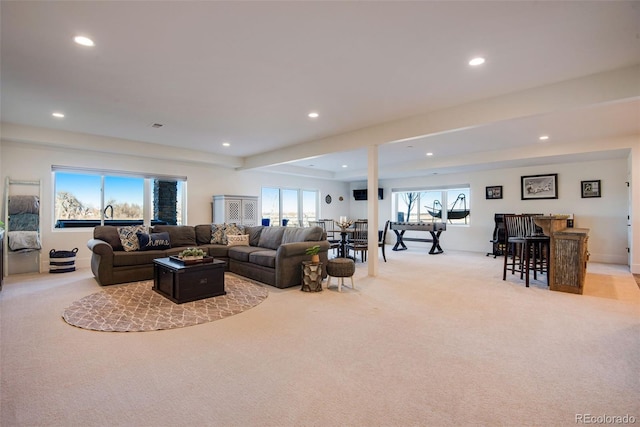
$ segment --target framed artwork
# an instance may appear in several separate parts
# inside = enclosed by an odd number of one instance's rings
[[[557,174],[547,174],[543,175],[521,176],[521,200],[538,199],[558,199],[557,183],[558,179]]]
[[[587,181],[581,181],[581,198],[590,198],[601,197],[601,180],[589,180]]]
[[[503,198],[502,193],[503,195],[503,190],[502,192],[503,187],[501,186],[489,186],[487,187],[486,188],[486,199],[501,199]]]

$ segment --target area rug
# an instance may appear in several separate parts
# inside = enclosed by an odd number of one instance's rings
[[[64,310],[62,317],[69,324],[77,327],[96,331],[119,332],[134,332],[170,329],[196,325],[213,321],[237,314],[256,306],[267,298],[268,292],[266,286],[256,284],[227,274],[225,278],[225,287],[226,295],[180,304],[176,304],[152,290],[153,281],[146,281],[111,287],[78,300]]]
[[[640,274],[635,274],[633,275],[639,288],[640,288]]]

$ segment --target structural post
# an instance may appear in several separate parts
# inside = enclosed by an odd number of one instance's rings
[[[378,145],[368,146],[368,182],[367,189],[368,193],[367,208],[368,230],[368,254],[367,258],[368,272],[368,276],[377,276],[378,272],[378,221],[378,208],[379,204],[378,199]]]

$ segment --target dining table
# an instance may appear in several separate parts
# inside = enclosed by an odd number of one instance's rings
[[[353,228],[341,228],[334,230],[329,230],[329,232],[340,233],[341,239],[338,248],[338,258],[349,258],[354,259],[354,257],[349,257],[347,249],[348,247],[349,237],[348,239],[349,234],[353,234],[354,230]]]

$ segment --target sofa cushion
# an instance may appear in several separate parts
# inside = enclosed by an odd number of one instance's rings
[[[229,247],[227,245],[213,244],[206,244],[204,245],[198,245],[199,248],[208,252],[208,255],[217,258],[228,258],[228,251]]]
[[[147,251],[123,252],[125,251],[114,252],[113,261],[113,267],[132,266],[142,266],[146,264],[149,265],[153,264],[153,259],[165,257],[165,251],[159,250],[151,250]]]
[[[324,230],[318,226],[312,226],[314,227],[299,228],[287,227],[284,232],[282,240],[282,244],[309,241],[318,241],[322,239],[323,234]]]
[[[260,235],[258,246],[262,248],[277,249],[281,245],[285,227],[275,226],[277,227],[264,227]]]
[[[168,232],[170,237],[171,247],[188,247],[197,246],[196,239],[195,229],[193,226],[165,225],[157,225],[153,227],[153,232]]]
[[[147,229],[145,225],[138,225],[134,226],[125,226],[117,228],[123,250],[127,252],[138,251],[140,248],[139,241],[136,233],[146,233]]]
[[[228,242],[227,246],[249,246],[249,235],[245,234],[241,235],[227,235],[227,238]]]
[[[231,247],[228,247],[228,258],[243,262],[249,262],[249,255],[253,252],[264,251],[263,248],[248,246],[235,246]]]
[[[196,241],[197,245],[202,245],[211,243],[211,239],[212,229],[211,224],[202,224],[194,226],[196,237]]]
[[[140,250],[144,251],[149,250],[160,250],[169,249],[171,246],[169,232],[163,232],[161,233],[153,233],[149,234],[143,233],[136,233],[139,241]]]
[[[259,241],[262,230],[265,227],[261,226],[247,226],[249,227],[245,227],[245,233],[249,235],[249,240],[250,246],[257,246],[259,245]]]
[[[249,254],[249,262],[253,264],[271,268],[275,268],[276,264],[276,250],[262,250],[260,251],[253,252]]]
[[[112,247],[114,251],[122,251],[124,250],[121,243],[119,233],[118,235],[117,227],[109,225],[107,226],[96,226],[94,229],[94,238],[107,242]]]

